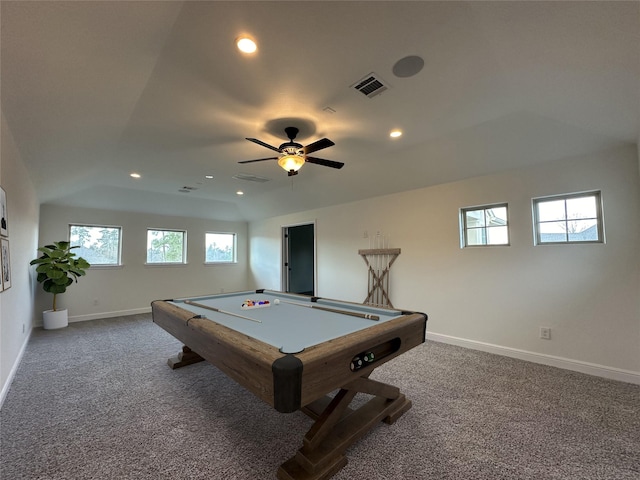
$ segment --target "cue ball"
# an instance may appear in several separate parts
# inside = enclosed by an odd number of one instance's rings
[[[277,305],[281,302],[280,301],[279,299],[275,299],[273,303],[276,305]]]

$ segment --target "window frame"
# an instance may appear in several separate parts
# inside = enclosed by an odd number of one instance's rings
[[[500,202],[502,203],[497,203],[460,208],[459,212],[460,228],[460,244],[461,248],[494,247],[509,247],[511,238],[509,226],[509,210],[507,202]],[[468,212],[481,210],[484,212],[485,220],[485,225],[482,227],[474,227],[472,230],[482,229],[485,233],[484,237],[486,241],[487,236],[486,234],[487,228],[496,228],[494,227],[487,227],[486,222],[486,211],[495,208],[501,208],[504,207],[506,211],[506,222],[504,226],[507,230],[507,243],[492,244],[488,243],[478,244],[469,244],[468,227],[466,219],[467,218],[466,213]]]
[[[235,232],[208,231],[205,232],[204,255],[204,265],[232,265],[238,263],[238,253],[237,249],[238,243],[238,234]],[[231,261],[207,261],[207,234],[226,235],[233,235],[233,244],[232,248],[233,258]]]
[[[187,230],[171,228],[161,228],[147,227],[146,231],[145,254],[145,265],[152,266],[178,266],[187,264]],[[149,234],[151,231],[158,232],[169,232],[182,233],[182,257],[181,261],[171,262],[163,261],[165,262],[157,262],[149,261]]]
[[[74,245],[71,240],[72,235],[71,230],[74,227],[85,227],[101,229],[107,228],[108,229],[118,229],[118,234],[117,263],[97,263],[90,260],[91,268],[107,268],[120,267],[123,265],[122,260],[123,226],[95,224],[75,223],[68,223],[68,239],[71,245]],[[83,256],[76,252],[77,256]]]
[[[569,245],[592,244],[605,244],[605,239],[604,222],[601,190],[589,191],[550,195],[532,198],[532,211],[533,229],[534,245]],[[595,218],[598,235],[597,240],[569,240],[569,234],[568,223],[572,221],[581,220],[593,220],[592,216],[576,219],[575,218],[569,219],[566,214],[567,210],[566,204],[567,200],[595,196],[596,216]],[[540,221],[538,205],[547,201],[557,201],[564,200],[565,214],[563,219],[552,221],[555,222],[564,222],[566,226],[565,231],[566,241],[541,241],[540,225],[546,223],[551,223],[551,221]]]

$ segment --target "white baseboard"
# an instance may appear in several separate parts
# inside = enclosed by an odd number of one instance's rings
[[[438,342],[450,344],[467,348],[514,358],[592,375],[614,380],[640,385],[640,372],[614,368],[596,364],[566,358],[543,354],[471,340],[431,332],[427,332],[427,339]]]
[[[0,410],[2,407],[4,402],[14,378],[25,352],[28,343],[33,329],[30,329],[13,364],[12,368],[0,392]]]
[[[72,316],[68,318],[69,323],[99,319],[116,317],[121,316],[125,316],[139,314],[143,314],[151,312],[151,306],[148,307],[118,311],[97,313],[91,314]]]

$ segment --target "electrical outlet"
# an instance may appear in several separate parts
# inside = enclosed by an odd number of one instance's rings
[[[551,338],[551,328],[549,327],[540,327],[540,330],[539,335],[541,339],[550,340]]]

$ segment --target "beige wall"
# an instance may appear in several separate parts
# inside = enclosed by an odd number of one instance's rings
[[[633,146],[592,156],[568,159],[550,164],[381,197],[369,200],[251,223],[249,227],[251,271],[255,288],[280,288],[280,229],[282,225],[315,220],[317,224],[318,295],[362,302],[366,296],[367,271],[357,249],[370,247],[364,233],[375,235],[378,231],[389,237],[389,246],[403,250],[391,270],[391,298],[396,307],[425,311],[429,316],[428,331],[433,338],[552,364],[558,359],[561,366],[596,372],[631,381],[640,380],[640,184],[637,148]],[[533,246],[531,203],[533,197],[591,190],[602,190],[606,236],[606,245],[583,245]],[[511,246],[461,249],[459,237],[459,208],[498,202],[508,202],[509,208]],[[551,341],[538,339],[540,326],[552,327]]]
[[[10,288],[0,294],[0,406],[4,397],[30,334],[32,326],[34,295],[34,288],[28,263],[36,253],[38,224],[38,204],[35,190],[23,163],[6,120],[2,114],[1,125],[0,184],[6,193],[8,208],[8,233],[12,279]]]
[[[42,205],[40,212],[40,226],[39,245],[61,240],[68,240],[68,228],[70,223],[122,226],[122,267],[92,267],[87,271],[87,275],[71,286],[65,294],[59,296],[60,308],[68,308],[70,321],[83,320],[150,311],[150,302],[154,300],[246,289],[248,275],[247,246],[247,224],[243,222],[232,222],[103,210],[64,207],[51,205]],[[147,228],[183,229],[187,231],[187,264],[175,266],[146,266],[146,236]],[[238,248],[238,263],[231,265],[204,265],[205,233],[210,231],[233,232],[237,234]],[[41,325],[40,312],[51,308],[51,296],[38,289],[36,297],[36,323]]]

